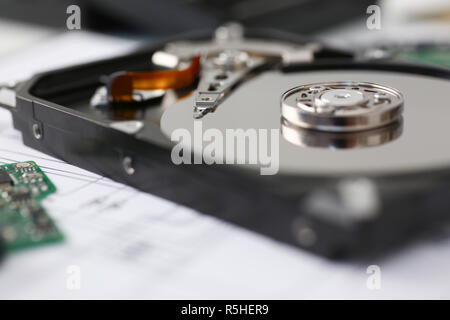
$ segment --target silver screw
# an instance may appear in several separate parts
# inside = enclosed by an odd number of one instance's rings
[[[122,163],[125,173],[131,176],[132,175],[135,173],[135,170],[133,166],[133,160],[131,157],[128,156],[124,157]]]
[[[389,100],[389,96],[386,93],[382,92],[378,92],[374,94],[375,101],[376,100],[378,101]]]
[[[40,127],[39,124],[33,124],[32,129],[33,134],[35,138],[35,139],[39,140],[42,139],[42,132]]]
[[[310,90],[314,93],[315,93],[325,90],[325,87],[323,86],[313,86],[308,89]]]
[[[239,23],[231,22],[219,27],[215,32],[215,40],[219,42],[237,41],[242,39],[244,35],[244,31],[243,27]]]

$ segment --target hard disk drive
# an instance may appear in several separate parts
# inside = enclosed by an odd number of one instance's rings
[[[282,242],[331,257],[371,254],[384,252],[447,222],[450,215],[450,171],[449,118],[450,70],[446,67],[394,59],[369,59],[357,54],[333,49],[317,41],[271,31],[245,31],[237,25],[226,25],[211,33],[188,35],[153,45],[130,55],[42,74],[15,86],[15,103],[3,104],[12,111],[15,129],[21,130],[25,144],[76,165]]]

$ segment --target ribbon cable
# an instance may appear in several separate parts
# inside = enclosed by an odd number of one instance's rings
[[[185,69],[179,70],[156,71],[146,72],[127,72],[111,76],[108,87],[109,99],[112,102],[135,102],[133,94],[135,90],[159,90],[180,89],[185,88],[194,83],[197,78],[200,71],[200,55],[193,58],[190,66]]]

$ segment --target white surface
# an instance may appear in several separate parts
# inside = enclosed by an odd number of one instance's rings
[[[433,0],[429,1],[417,0],[384,0],[380,2],[381,12],[381,29],[368,30],[366,23],[371,14],[367,14],[360,19],[341,26],[335,27],[320,34],[318,37],[330,45],[340,47],[343,49],[355,49],[369,47],[374,45],[384,45],[388,44],[405,45],[409,45],[417,43],[450,43],[450,20],[448,19],[450,12],[450,1],[446,0]],[[447,13],[447,19],[437,17]]]
[[[0,20],[0,39],[1,43],[0,48],[0,56],[12,54],[20,50],[25,50],[30,44],[37,43],[44,40],[49,38],[55,34],[55,32],[49,29],[43,27],[39,27],[5,20]]]
[[[371,261],[366,264],[332,262],[229,225],[191,210],[133,189],[77,168],[23,146],[18,132],[13,129],[9,112],[0,109],[0,163],[7,163],[25,160],[35,160],[58,187],[58,192],[43,203],[68,238],[65,243],[9,255],[0,267],[0,298],[58,298],[62,299],[95,298],[338,298],[450,298],[450,270],[448,263],[450,256],[450,239],[446,237],[423,243],[382,261]],[[109,55],[122,52],[131,43],[79,33],[70,33],[27,50],[28,61],[21,60],[21,53],[0,62],[0,77],[8,81],[15,76],[37,71],[40,67],[49,68],[54,63],[72,63],[94,56]],[[366,270],[369,263],[379,265],[381,269],[381,290],[369,290],[366,286],[367,277]],[[68,268],[74,265],[81,268],[81,286],[79,290],[69,290],[66,285],[69,278]],[[9,68],[7,74],[1,68]]]
[[[15,55],[9,54],[0,56],[0,83],[25,80],[36,73],[77,64],[84,63],[127,53],[138,45],[135,41],[120,39],[79,31],[72,31],[60,34],[54,34],[53,36],[37,42],[33,42],[27,46],[15,51]],[[15,36],[20,38],[20,33]]]
[[[406,21],[412,19],[424,18],[429,17],[435,17],[446,13],[450,13],[450,1],[446,0],[429,0],[425,1],[421,0],[382,0],[381,5],[385,17],[390,20],[401,20]]]

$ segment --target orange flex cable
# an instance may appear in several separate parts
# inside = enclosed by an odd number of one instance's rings
[[[129,72],[121,73],[111,80],[109,87],[109,99],[113,102],[130,102],[134,101],[133,96],[133,90],[157,90],[180,89],[184,88],[194,83],[200,70],[200,55],[193,58],[191,65],[187,68],[182,70],[155,71],[149,72]]]

